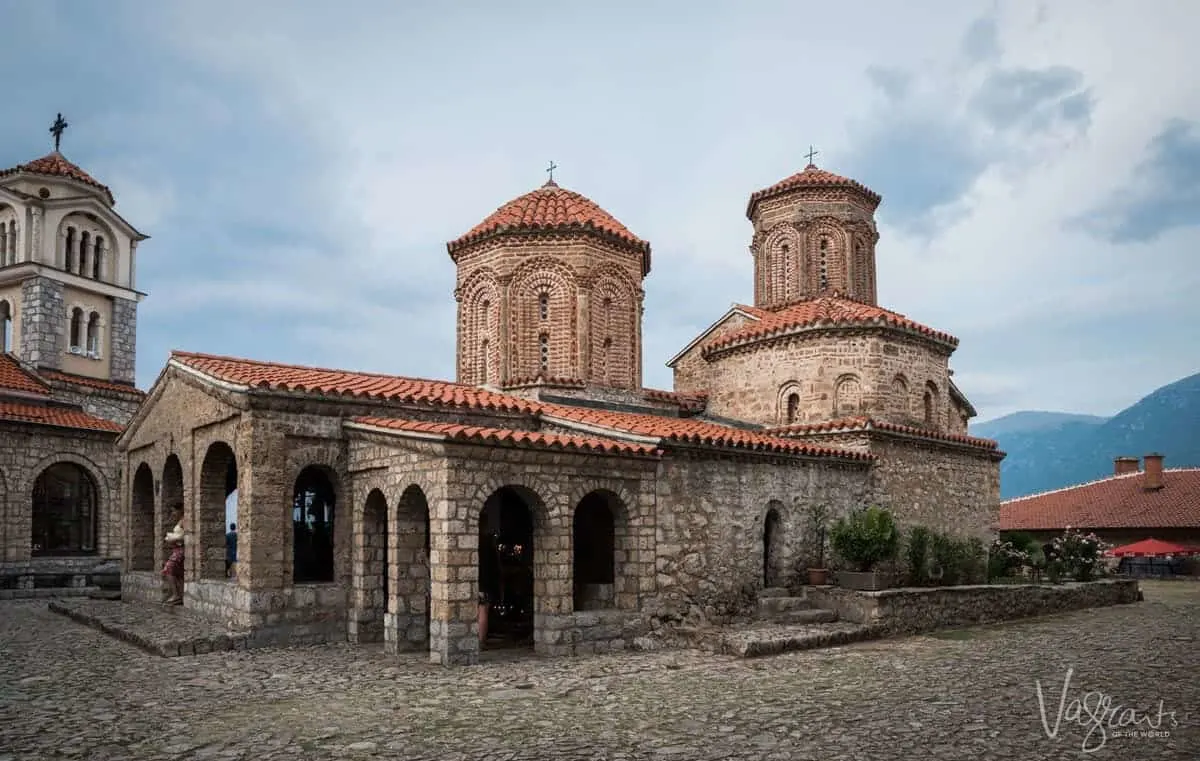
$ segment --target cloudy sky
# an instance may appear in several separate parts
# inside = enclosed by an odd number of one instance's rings
[[[552,159],[559,183],[596,200],[654,247],[654,268],[646,282],[646,385],[671,388],[665,361],[734,302],[752,300],[747,196],[802,168],[811,143],[822,167],[859,179],[880,193],[879,295],[882,304],[961,338],[955,378],[986,419],[1022,408],[1110,414],[1165,383],[1200,370],[1200,79],[1188,33],[1200,28],[1200,5],[1190,0],[1156,0],[1152,15],[1132,0],[840,2],[397,2],[350,0],[334,3],[114,0],[6,4],[0,68],[8,72],[0,121],[0,162],[10,166],[48,152],[50,120],[61,110],[70,122],[63,153],[113,188],[121,213],[153,238],[140,248],[139,386],[149,386],[172,348],[429,377],[453,377],[455,273],[444,246],[504,202],[541,184]]]

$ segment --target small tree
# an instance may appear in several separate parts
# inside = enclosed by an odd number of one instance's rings
[[[809,528],[812,539],[816,563],[811,567],[824,570],[826,549],[828,538],[828,529],[829,511],[825,506],[815,505],[810,508],[808,516],[809,520]]]
[[[879,562],[895,559],[898,550],[899,534],[890,511],[874,506],[853,511],[850,515],[839,520],[832,530],[831,541],[834,550],[844,559],[862,572],[871,572]]]
[[[909,583],[915,586],[922,586],[928,583],[929,578],[928,569],[928,560],[931,531],[925,526],[917,525],[909,529],[906,551],[909,579]]]

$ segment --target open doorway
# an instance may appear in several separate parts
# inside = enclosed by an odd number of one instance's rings
[[[503,487],[494,492],[486,501],[481,511],[479,523],[479,587],[482,601],[487,607],[487,636],[481,647],[488,649],[509,646],[527,647],[533,645],[534,601],[533,536],[534,532],[533,495],[515,487]]]

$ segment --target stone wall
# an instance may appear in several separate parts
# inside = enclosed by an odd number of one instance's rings
[[[575,612],[570,614],[538,614],[535,621],[536,651],[544,655],[563,656],[616,652],[634,649],[634,641],[650,632],[649,617],[635,611],[603,610]]]
[[[22,285],[20,332],[20,359],[36,367],[60,369],[63,353],[66,349],[68,322],[65,305],[63,284],[47,277],[35,276],[24,281]]]
[[[143,397],[139,394],[117,392],[84,383],[73,383],[62,380],[60,375],[46,379],[53,390],[53,395],[57,400],[78,406],[89,414],[124,425],[131,419],[141,402]]]
[[[136,368],[137,302],[131,299],[113,298],[109,341],[110,361],[110,376],[113,382],[135,384]]]
[[[672,366],[674,390],[681,393],[708,393],[712,384],[712,380],[709,363],[701,354],[705,345],[723,336],[755,322],[743,312],[733,312],[719,321],[701,341],[697,343],[676,359]]]
[[[120,558],[122,554],[122,516],[120,508],[120,462],[113,443],[117,434],[18,423],[6,421],[0,423],[0,562],[22,563],[31,559],[32,513],[32,496],[35,480],[47,468],[59,462],[73,463],[83,468],[94,484],[97,511],[95,529],[96,550],[90,561],[93,565],[107,558]],[[40,563],[54,562],[52,558],[39,558]]]
[[[888,435],[876,432],[871,436],[870,450],[878,459],[872,473],[872,492],[874,503],[891,510],[900,526],[919,524],[963,537],[976,536],[988,540],[995,535],[999,517],[999,470],[1001,455],[997,452],[962,445]]]
[[[993,623],[1082,609],[1138,602],[1138,586],[1135,580],[1120,579],[1085,583],[963,586],[955,587],[890,589],[876,592],[861,592],[835,587],[809,588],[808,594],[815,607],[836,611],[841,619],[877,627],[885,634],[913,634],[944,628]]]
[[[733,614],[754,601],[746,595],[764,586],[767,565],[779,576],[777,586],[795,586],[797,574],[811,563],[807,511],[813,505],[826,506],[834,517],[863,504],[869,493],[869,465],[791,458],[732,458],[670,455],[661,463],[657,487],[657,526],[655,550],[656,593],[643,604],[643,611],[668,619],[719,619]],[[764,531],[769,511],[774,509],[779,518],[772,559],[764,559]]]
[[[863,415],[904,425],[924,424],[924,393],[928,388],[933,395],[931,428],[942,431],[951,417],[952,404],[948,392],[948,347],[893,331],[842,328],[762,341],[751,345],[721,350],[709,355],[709,414],[768,426],[792,423],[812,423]],[[795,417],[789,421],[787,400],[794,393],[798,397]]]

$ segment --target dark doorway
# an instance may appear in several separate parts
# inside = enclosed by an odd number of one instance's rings
[[[484,646],[493,647],[508,645],[530,646],[533,642],[534,598],[533,545],[534,520],[529,501],[515,487],[503,487],[488,498],[480,514],[479,529],[479,583],[482,599],[488,605],[488,636]]]
[[[765,587],[774,587],[783,585],[781,555],[782,531],[780,515],[776,508],[772,507],[767,512],[764,523],[763,536],[763,582]]]
[[[334,582],[334,518],[335,494],[333,485],[321,468],[310,466],[302,470],[295,483],[293,505],[293,579],[295,583]]]
[[[573,606],[575,611],[605,609],[615,607],[615,546],[614,515],[605,492],[591,492],[580,501],[575,513],[573,531]]]

